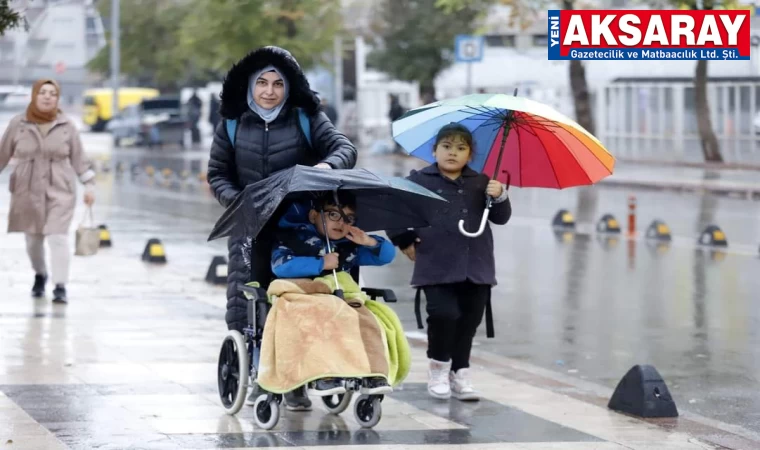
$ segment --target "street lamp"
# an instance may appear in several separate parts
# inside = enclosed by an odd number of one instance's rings
[[[119,89],[120,59],[120,0],[111,0],[111,59],[110,63],[111,67],[112,89],[112,111],[111,118],[114,118],[119,112],[119,97],[118,93]]]

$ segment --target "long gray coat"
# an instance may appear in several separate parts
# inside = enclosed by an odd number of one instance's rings
[[[444,197],[449,203],[443,203],[431,227],[406,232],[389,230],[387,233],[393,243],[403,249],[412,243],[417,236],[421,241],[416,248],[416,260],[411,284],[416,287],[470,281],[476,284],[496,285],[494,247],[492,232],[488,222],[485,230],[479,237],[471,238],[462,235],[457,227],[460,219],[465,219],[465,228],[470,231],[478,229],[485,207],[486,198],[485,191],[490,178],[466,167],[458,180],[451,180],[440,173],[436,163],[418,171],[412,171],[408,179]],[[511,216],[511,203],[507,197],[503,202],[493,204],[489,214],[490,222],[501,225],[506,224]]]

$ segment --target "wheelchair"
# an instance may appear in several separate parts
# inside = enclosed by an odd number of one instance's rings
[[[248,387],[256,385],[257,371],[264,327],[270,307],[266,289],[249,285],[238,285],[238,291],[244,294],[248,300],[247,305],[247,324],[242,334],[236,330],[229,331],[222,344],[219,356],[217,377],[220,400],[227,414],[233,415],[240,411],[246,400]],[[256,399],[254,405],[254,420],[258,427],[267,430],[274,428],[279,420],[283,394],[261,393]],[[354,416],[361,428],[372,428],[380,421],[382,412],[381,403],[385,395],[376,395],[360,394],[354,405]],[[328,412],[337,415],[342,413],[350,406],[353,395],[361,391],[362,379],[345,378],[346,393],[322,397],[322,401]],[[387,303],[398,302],[395,293],[389,289],[361,288],[372,301],[381,298]],[[351,275],[358,282],[358,270],[354,270]]]

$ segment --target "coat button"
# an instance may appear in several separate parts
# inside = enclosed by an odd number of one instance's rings
[[[443,193],[443,190],[442,189],[438,189],[436,192],[439,194]]]
[[[462,213],[465,213],[465,215],[468,211],[468,209],[464,208],[466,209],[462,209]]]
[[[457,192],[460,194],[463,194],[464,191],[461,189],[460,188]]]

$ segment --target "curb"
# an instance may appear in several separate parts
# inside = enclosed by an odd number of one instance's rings
[[[628,164],[634,164],[650,166],[667,166],[674,167],[697,168],[712,170],[735,170],[756,171],[760,171],[760,164],[740,163],[721,163],[699,162],[671,161],[642,159],[616,158],[616,161]]]
[[[747,200],[755,200],[760,199],[760,184],[733,183],[702,181],[688,181],[684,180],[670,181],[663,180],[661,181],[626,179],[617,179],[611,178],[600,181],[597,185],[655,190],[664,190],[680,192],[696,193],[700,194],[709,193],[738,196]]]

